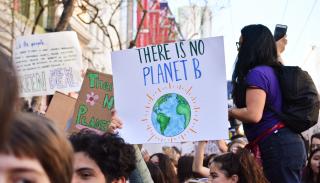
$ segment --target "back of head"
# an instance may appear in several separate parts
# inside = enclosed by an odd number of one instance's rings
[[[153,163],[149,161],[149,162],[146,163],[152,178],[154,182],[155,183],[164,183],[166,182],[163,174],[161,170],[158,165],[156,165]]]
[[[234,70],[232,77],[232,82],[234,87],[233,92],[233,98],[237,107],[244,107],[245,105],[244,99],[245,95],[245,78],[249,70],[257,66],[262,65],[274,66],[275,67],[279,65],[279,63],[277,60],[277,53],[275,41],[273,36],[270,30],[266,26],[259,24],[255,24],[253,25],[249,25],[244,27],[241,31],[240,46]]]
[[[161,170],[164,175],[166,182],[170,183],[174,183],[178,182],[177,174],[176,174],[174,165],[172,161],[170,160],[169,156],[162,153],[156,153],[151,156],[150,158],[151,162],[154,156],[158,157],[159,161],[158,163],[157,163]]]
[[[0,84],[2,87],[0,91],[0,119],[1,123],[0,134],[0,145],[2,144],[1,142],[4,138],[6,134],[9,123],[12,117],[14,112],[15,106],[18,100],[18,85],[17,76],[12,62],[3,57],[3,59],[1,56],[0,61]]]
[[[237,175],[239,178],[239,183],[266,183],[268,182],[264,175],[261,167],[257,163],[253,156],[250,153],[247,149],[240,149],[235,153],[229,153],[223,154],[214,158],[214,163],[219,165],[221,170],[225,171],[227,177],[231,177],[233,175]]]
[[[75,152],[82,152],[86,154],[93,160],[94,160],[101,170],[106,178],[111,182],[115,179],[117,180],[121,177],[125,177],[127,179],[130,174],[135,168],[136,159],[135,156],[135,151],[133,146],[129,144],[126,144],[122,138],[118,136],[113,134],[109,134],[99,135],[94,132],[87,129],[84,129],[77,133],[71,135],[69,138],[73,146]]]
[[[178,168],[177,173],[178,171],[178,176],[179,182],[183,182],[189,179],[194,177],[193,175],[192,166],[194,157],[192,156],[182,156],[178,161]]]
[[[55,127],[53,123],[47,119],[30,113],[20,113],[15,116],[13,121],[8,130],[8,137],[0,149],[0,153],[11,155],[11,154],[19,158],[29,158],[36,159],[39,161],[52,183],[58,182],[61,183],[70,183],[72,178],[73,168],[73,150],[65,135]]]

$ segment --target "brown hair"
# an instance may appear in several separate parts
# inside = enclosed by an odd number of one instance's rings
[[[232,152],[221,155],[214,158],[213,162],[218,164],[220,169],[224,171],[226,177],[230,177],[233,175],[238,175],[239,179],[238,183],[268,183],[268,182],[263,173],[262,168],[260,165],[259,166],[253,156],[247,149],[241,148],[236,153],[232,153]]]
[[[2,141],[6,138],[4,137],[8,134],[7,129],[9,125],[9,123],[13,115],[16,104],[18,100],[18,96],[19,92],[18,87],[18,81],[15,69],[14,68],[13,63],[7,59],[3,56],[1,56],[0,59],[0,84],[2,87],[0,91],[0,121],[1,125],[0,132],[0,144],[2,144]]]
[[[14,118],[8,130],[8,138],[4,143],[2,148],[0,148],[0,153],[11,154],[19,158],[27,157],[37,159],[41,164],[52,183],[70,183],[72,178],[73,170],[73,152],[72,147],[64,134],[55,127],[54,123],[43,117],[28,113],[19,113]]]

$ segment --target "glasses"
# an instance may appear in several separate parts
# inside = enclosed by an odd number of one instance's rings
[[[240,48],[240,43],[238,42],[236,42],[236,45],[238,52]]]

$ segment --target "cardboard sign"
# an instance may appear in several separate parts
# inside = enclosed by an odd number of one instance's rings
[[[64,131],[66,129],[66,125],[68,121],[69,120],[70,120],[73,114],[76,101],[76,99],[74,98],[59,92],[56,92],[53,97],[45,115],[45,116],[53,121],[60,129]]]
[[[106,132],[110,123],[111,117],[111,110],[113,109],[114,105],[113,87],[112,76],[107,74],[102,73],[91,70],[87,70],[81,89],[78,99],[76,103],[73,119],[72,131],[77,130],[84,128],[89,128],[98,132]]]
[[[76,32],[61,32],[26,36],[18,37],[16,40],[13,58],[15,63],[16,68],[20,78],[21,86],[21,96],[24,97],[48,95],[54,94],[55,91],[70,92],[79,91],[82,81],[81,75],[82,55]]]
[[[151,143],[174,142],[227,139],[228,137],[227,90],[227,83],[225,69],[224,48],[223,37],[212,38],[149,46],[142,48],[119,51],[112,53],[112,61],[116,106],[117,112],[124,122],[124,126],[120,133],[125,140],[131,143]]]

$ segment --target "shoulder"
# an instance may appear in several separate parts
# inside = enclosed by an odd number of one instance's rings
[[[269,66],[257,66],[255,67],[248,72],[254,71],[255,72],[267,73],[272,72],[273,74],[273,68]]]
[[[275,73],[272,67],[268,66],[257,66],[253,68],[254,69],[249,70],[247,77],[252,77],[259,76],[268,78],[276,76],[275,75]]]

